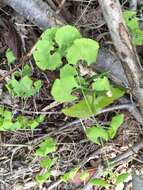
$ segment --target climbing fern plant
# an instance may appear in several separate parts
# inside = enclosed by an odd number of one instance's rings
[[[53,83],[51,90],[51,94],[56,102],[63,103],[69,103],[73,105],[65,108],[61,111],[66,115],[72,117],[83,118],[91,117],[105,107],[112,103],[123,95],[124,91],[111,85],[106,75],[105,74],[88,76],[83,75],[80,69],[82,64],[83,68],[87,68],[92,64],[96,62],[97,54],[98,56],[99,45],[97,41],[87,38],[83,38],[80,33],[75,27],[67,25],[59,28],[54,28],[46,30],[33,48],[33,56],[38,67],[43,71],[48,70],[53,71],[58,70],[59,74],[58,78]],[[36,80],[34,83],[30,77],[31,71],[29,66],[25,65],[23,69],[14,73],[9,81],[7,82],[6,87],[13,97],[16,97],[25,99],[35,95],[40,89],[42,85],[40,80]],[[40,144],[39,144],[35,154],[41,159],[40,163],[41,171],[36,177],[37,182],[41,184],[45,182],[52,174],[52,168],[58,158],[53,155],[57,148],[56,143],[50,136]],[[32,120],[20,115],[14,119],[11,112],[0,107],[0,131],[24,129],[30,126],[33,131],[44,119],[44,116],[39,116]],[[88,127],[85,131],[87,138],[94,143],[99,144],[104,141],[107,141],[114,138],[118,129],[123,121],[123,115],[121,114],[112,118],[111,122],[107,129],[103,129],[97,122],[95,126]],[[79,165],[77,167],[61,176],[60,181],[65,182],[70,181],[79,170]],[[110,185],[102,179],[92,179],[91,184],[106,187]],[[6,56],[9,65],[15,61],[15,58],[10,50],[7,50]],[[82,180],[89,174],[85,171],[81,176]],[[123,178],[127,176],[120,176],[119,181]]]
[[[106,75],[102,74],[102,75],[83,76],[80,67],[81,64],[84,68],[88,68],[91,64],[95,63],[98,54],[99,48],[99,44],[94,40],[87,38],[83,38],[80,33],[75,27],[67,25],[59,28],[54,28],[46,30],[42,35],[34,47],[33,56],[35,60],[37,66],[43,71],[48,70],[52,71],[57,70],[59,71],[59,76],[53,83],[51,90],[51,94],[56,102],[63,103],[69,103],[73,105],[65,108],[62,111],[65,115],[73,117],[82,118],[90,117],[98,112],[105,107],[112,103],[124,94],[124,91],[118,88],[111,85]],[[100,126],[93,126],[85,130],[87,138],[94,143],[99,144],[101,143],[101,140],[106,141],[114,138],[119,127],[123,121],[123,115],[121,114],[112,118],[111,122],[108,128],[108,130],[104,129]],[[49,146],[53,148],[51,152],[55,151],[55,145],[50,146],[49,139],[41,143],[36,151],[36,155],[41,157],[42,160],[40,164],[42,169],[40,173],[36,178],[37,182],[42,184],[52,175],[51,168],[54,164],[57,158],[49,158],[49,152],[46,151]],[[79,167],[77,167],[72,170],[66,173],[61,177],[61,181],[66,182],[73,178],[79,169]],[[100,183],[94,179],[94,180],[94,184]],[[101,178],[99,182],[104,182]],[[50,140],[51,143],[51,137]]]
[[[97,41],[87,38],[83,38],[80,33],[75,27],[68,25],[62,27],[49,29],[44,32],[34,47],[33,56],[38,67],[42,70],[60,70],[59,78],[54,81],[51,91],[52,96],[56,102],[62,103],[67,102],[65,103],[77,102],[70,107],[65,108],[62,110],[65,115],[74,117],[83,118],[91,116],[123,95],[125,93],[121,89],[111,86],[106,76],[94,76],[92,82],[89,82],[86,77],[83,77],[80,72],[79,65],[82,64],[88,67],[92,64],[96,62],[97,54],[98,56],[99,45]],[[82,95],[83,99],[79,99]]]

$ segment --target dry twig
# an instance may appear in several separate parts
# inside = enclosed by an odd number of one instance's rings
[[[112,163],[112,166],[116,167],[117,166],[120,164],[126,163],[132,160],[133,159],[133,155],[136,153],[137,154],[140,149],[143,148],[143,142],[141,142],[134,145],[134,146],[129,149],[124,153],[121,154],[114,158],[115,159],[110,160],[110,163]],[[100,178],[103,174],[103,173],[108,166],[107,167],[107,163],[103,163],[105,164],[100,164],[98,167],[98,168],[92,177],[93,178]],[[90,190],[92,189],[92,185],[88,182],[84,187],[83,190]]]

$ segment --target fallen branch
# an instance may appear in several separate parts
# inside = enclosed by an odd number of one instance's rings
[[[46,3],[41,0],[3,0],[3,2],[7,5],[11,6],[14,10],[34,24],[43,30],[44,30],[47,28],[49,28],[55,26],[60,25],[64,23],[65,23],[64,19],[60,17],[52,10],[50,6]]]
[[[143,71],[138,57],[135,49],[133,45],[132,44],[132,40],[130,36],[129,32],[126,26],[123,18],[122,15],[121,7],[118,0],[99,0],[99,3],[101,7],[102,11],[103,14],[109,29],[111,36],[113,42],[120,59],[129,83],[129,89],[131,90],[131,94],[133,95],[140,107],[140,109],[143,116]]]

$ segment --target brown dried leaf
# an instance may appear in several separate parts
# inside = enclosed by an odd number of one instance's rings
[[[20,36],[14,26],[15,25],[10,22],[11,21],[4,20],[3,19],[4,34],[5,42],[10,49],[12,49],[13,52],[17,59],[19,59],[22,55],[22,44]]]
[[[83,171],[79,170],[71,181],[72,183],[76,185],[80,185],[84,183],[83,182],[80,178],[80,177],[82,173],[82,172]],[[95,172],[96,169],[94,168],[89,168],[91,169],[87,169],[87,171],[89,174],[89,175],[84,181],[86,184],[88,180],[92,177]]]

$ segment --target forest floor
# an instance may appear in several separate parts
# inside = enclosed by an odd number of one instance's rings
[[[21,114],[31,119],[35,118],[39,114],[46,115],[45,120],[35,129],[31,131],[30,129],[21,129],[17,131],[4,131],[0,133],[0,190],[45,190],[57,182],[58,176],[78,165],[82,165],[89,173],[91,178],[103,160],[114,158],[129,150],[132,146],[142,138],[143,131],[139,122],[133,117],[129,111],[125,109],[119,110],[115,110],[108,112],[102,113],[95,118],[100,124],[108,123],[112,116],[113,116],[117,113],[124,113],[124,123],[119,129],[115,138],[101,146],[90,142],[86,137],[84,127],[88,127],[93,123],[92,118],[82,120],[65,116],[61,111],[63,104],[55,104],[55,103],[50,93],[51,85],[57,76],[57,72],[41,71],[36,67],[33,59],[29,59],[28,63],[33,71],[31,76],[33,80],[40,79],[42,82],[42,86],[38,94],[25,100],[18,98],[14,98],[10,95],[5,86],[18,62],[18,58],[30,50],[36,42],[42,33],[42,32],[39,28],[29,21],[25,19],[9,6],[0,7],[0,76],[5,76],[7,72],[10,74],[1,81],[0,82],[0,106],[3,106],[12,112],[14,118]],[[68,24],[75,25],[81,32],[83,36],[95,39],[99,42],[101,47],[105,47],[112,50],[113,44],[111,40],[109,32],[105,22],[99,5],[96,0],[90,1],[82,1],[78,0],[66,1],[61,3],[57,0],[53,0],[52,3],[59,13],[61,15],[65,18]],[[53,154],[59,158],[53,168],[54,176],[52,178],[42,185],[38,185],[35,180],[36,174],[40,172],[39,158],[35,154],[35,150],[38,145],[44,138],[50,136],[56,140],[59,149]],[[135,168],[139,170],[143,161],[141,156],[142,154],[141,150],[139,155],[133,155],[131,161],[122,162],[114,168],[114,172],[122,173],[123,172],[127,172],[131,173],[131,169]],[[56,190],[82,190],[89,178],[84,182],[82,182],[77,174],[69,183],[60,183],[52,189]],[[17,59],[14,64],[10,65],[7,64],[6,51],[8,47],[12,49]],[[119,190],[131,190],[132,186],[131,177],[130,177]],[[129,3],[125,0],[121,0],[122,9],[129,9]],[[96,186],[92,188],[95,190],[105,189],[106,188]],[[121,101],[116,100],[112,106],[118,105]],[[128,94],[125,99],[131,100]],[[17,71],[21,70],[23,68],[19,67]],[[138,50],[140,54],[141,47]],[[115,186],[110,189],[115,189]]]

